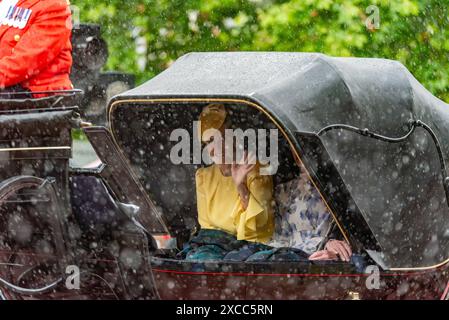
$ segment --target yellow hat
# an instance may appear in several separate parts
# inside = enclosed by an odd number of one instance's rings
[[[220,104],[210,104],[203,108],[199,118],[198,134],[200,141],[206,141],[209,139],[204,139],[203,135],[207,130],[212,129],[219,129],[225,122],[227,114],[224,105]]]

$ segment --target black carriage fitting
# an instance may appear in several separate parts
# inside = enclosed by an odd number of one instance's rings
[[[395,138],[393,137],[389,137],[372,132],[368,128],[361,129],[350,125],[342,124],[335,124],[327,126],[318,131],[317,135],[321,136],[328,131],[340,129],[350,131],[358,134],[389,143],[397,143],[405,141],[415,130],[417,127],[421,127],[427,131],[431,136],[437,151],[439,159],[442,176],[443,180],[442,183],[445,191],[446,197],[446,203],[449,207],[449,176],[447,176],[447,169],[442,150],[441,145],[436,135],[430,127],[421,120],[413,120],[411,119],[408,123],[409,131],[404,136]]]

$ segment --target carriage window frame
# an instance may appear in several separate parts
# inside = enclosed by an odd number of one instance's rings
[[[122,156],[127,159],[126,153],[122,149],[118,142],[116,124],[115,118],[118,107],[130,108],[142,106],[166,104],[182,104],[186,106],[194,104],[207,104],[212,103],[237,104],[246,107],[253,108],[262,113],[281,132],[282,136],[287,142],[295,160],[298,164],[304,166],[308,176],[315,188],[319,193],[321,198],[325,204],[343,237],[349,244],[355,248],[360,248],[358,242],[349,234],[348,229],[343,226],[340,219],[336,213],[334,206],[329,203],[329,198],[323,194],[320,187],[314,178],[313,174],[304,161],[297,144],[295,134],[285,126],[279,118],[270,112],[258,102],[248,99],[237,97],[232,98],[202,97],[178,97],[168,98],[152,97],[148,96],[143,98],[126,98],[119,100],[112,101],[108,107],[108,118],[109,128],[114,142]]]

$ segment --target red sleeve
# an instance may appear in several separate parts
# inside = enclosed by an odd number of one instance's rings
[[[14,85],[20,83],[41,72],[54,58],[58,56],[71,36],[71,29],[70,10],[66,1],[60,0],[55,1],[47,1],[52,3],[40,10],[34,20],[15,47],[11,55],[0,59],[0,88]]]

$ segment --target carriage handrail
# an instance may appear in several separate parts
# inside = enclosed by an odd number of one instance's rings
[[[55,90],[35,91],[32,92],[28,91],[6,92],[0,92],[0,99],[2,95],[3,96],[17,96],[28,95],[33,94],[31,95],[38,94],[51,94],[70,95],[83,94],[84,92],[83,90],[79,89],[71,89],[69,90]]]
[[[341,129],[357,133],[358,134],[369,137],[386,142],[391,143],[397,143],[405,141],[414,131],[417,127],[421,127],[427,131],[431,136],[437,151],[439,159],[441,172],[443,179],[443,186],[445,191],[446,197],[446,202],[449,207],[449,178],[446,164],[440,143],[437,136],[431,128],[421,120],[415,120],[411,119],[408,123],[409,127],[409,131],[405,135],[401,137],[389,137],[372,132],[366,128],[363,129],[349,125],[343,124],[333,124],[325,127],[319,130],[317,134],[318,136],[322,136],[325,133],[332,130]]]
[[[17,107],[21,108],[29,105],[33,107],[38,107],[42,106],[47,107],[52,107],[56,106],[66,99],[74,99],[75,97],[84,95],[84,91],[79,89],[74,89],[70,90],[54,90],[44,91],[26,92],[22,92],[0,93],[0,109],[5,108],[9,109]],[[33,97],[33,95],[47,95],[42,97]],[[22,97],[20,98],[13,98],[15,97]],[[4,98],[9,97],[11,98]]]

